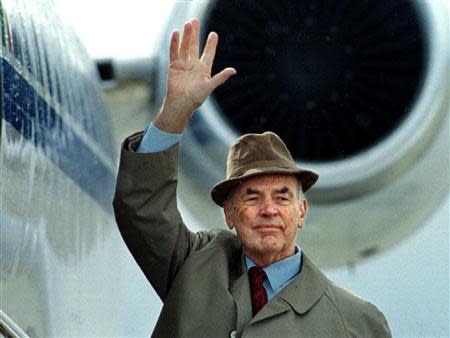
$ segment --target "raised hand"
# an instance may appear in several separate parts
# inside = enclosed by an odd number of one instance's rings
[[[226,68],[211,78],[211,71],[216,51],[218,40],[218,36],[216,32],[211,32],[208,37],[203,54],[199,59],[199,39],[200,23],[196,18],[185,23],[184,27],[183,36],[180,45],[179,38],[179,34],[177,30],[172,33],[170,45],[170,63],[168,69],[167,89],[165,98],[159,114],[154,121],[154,125],[162,130],[173,133],[181,133],[187,125],[189,119],[193,113],[207,98],[215,88],[222,84],[230,77],[236,73],[235,68]]]

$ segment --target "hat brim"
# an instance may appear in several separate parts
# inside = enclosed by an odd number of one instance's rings
[[[230,179],[225,180],[218,183],[211,189],[211,196],[213,200],[218,206],[223,207],[224,202],[232,188],[233,188],[241,182],[246,179],[255,176],[267,174],[288,174],[297,176],[301,183],[303,192],[305,192],[309,189],[315,184],[318,179],[319,175],[316,173],[308,170],[302,169],[265,168],[263,169],[253,169],[249,170],[242,175],[238,177]]]

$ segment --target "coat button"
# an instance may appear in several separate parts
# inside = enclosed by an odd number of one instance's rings
[[[231,337],[229,338],[236,338],[237,336],[237,332],[235,331],[231,331],[229,336]]]

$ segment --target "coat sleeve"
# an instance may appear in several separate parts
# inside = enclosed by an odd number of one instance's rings
[[[122,146],[119,168],[113,205],[116,219],[120,232],[127,246],[147,278],[161,299],[164,300],[174,278],[191,251],[204,245],[211,239],[205,234],[196,234],[188,230],[182,220],[177,208],[176,191],[177,186],[178,144],[166,151],[155,153],[136,153],[135,151],[142,137],[142,133],[137,133],[126,139]]]

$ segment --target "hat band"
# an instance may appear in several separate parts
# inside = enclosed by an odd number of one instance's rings
[[[265,161],[253,162],[249,165],[245,166],[245,165],[238,168],[234,170],[229,174],[227,175],[227,179],[231,179],[236,178],[242,176],[251,170],[259,171],[263,172],[267,169],[271,170],[275,170],[279,169],[284,170],[299,170],[292,162],[276,160],[277,161]]]

